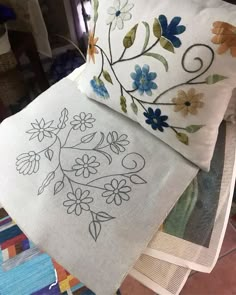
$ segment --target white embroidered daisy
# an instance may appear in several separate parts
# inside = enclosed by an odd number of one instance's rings
[[[108,14],[110,15],[107,21],[108,26],[109,25],[112,24],[112,30],[116,29],[116,27],[121,30],[124,28],[124,21],[127,21],[131,19],[132,18],[132,14],[130,12],[131,10],[134,6],[134,4],[128,3],[128,0],[125,0],[123,4],[121,4],[121,0],[114,0],[114,2],[113,6],[108,9]]]

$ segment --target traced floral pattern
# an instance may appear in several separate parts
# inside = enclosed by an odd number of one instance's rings
[[[54,134],[53,131],[55,131],[56,128],[52,127],[53,121],[50,121],[46,123],[44,119],[41,119],[41,120],[39,123],[36,119],[36,123],[31,123],[33,129],[31,129],[26,132],[29,134],[31,134],[30,140],[31,140],[37,137],[40,142],[42,142],[45,137],[51,138],[53,135]]]
[[[39,168],[40,155],[35,153],[34,151],[30,151],[32,152],[21,154],[21,155],[17,157],[16,168],[19,173],[25,175],[30,175],[38,172]]]
[[[90,207],[89,204],[93,202],[93,198],[92,197],[88,197],[90,193],[88,190],[84,191],[84,192],[79,188],[74,192],[76,193],[68,193],[67,196],[68,199],[62,204],[66,207],[68,207],[67,212],[69,214],[75,213],[78,217],[79,216],[82,214],[82,211],[90,211]]]
[[[103,81],[100,78],[94,77],[93,80],[90,81],[90,83],[95,93],[99,96],[106,99],[110,97],[108,92]]]
[[[174,111],[177,112],[181,112],[181,113],[184,117],[188,115],[189,113],[193,115],[197,115],[198,111],[198,109],[203,107],[204,105],[205,104],[201,101],[204,96],[204,94],[202,93],[196,93],[196,89],[192,88],[187,92],[180,90],[178,91],[178,95],[177,97],[172,99],[172,100],[175,104]]]
[[[95,54],[98,54],[99,52],[97,48],[96,47],[97,41],[98,43],[98,38],[96,38],[94,37],[94,33],[92,32],[90,32],[89,37],[88,45],[88,49],[89,61],[92,60],[94,64],[95,62]]]
[[[145,93],[150,96],[152,95],[152,90],[157,89],[157,84],[152,80],[155,80],[157,76],[157,74],[153,72],[150,72],[150,68],[148,65],[144,65],[142,68],[138,65],[136,65],[135,68],[135,72],[131,73],[131,78],[134,80],[133,85],[133,89],[138,90],[139,94],[142,95]]]
[[[166,121],[168,120],[168,116],[164,115],[161,115],[161,111],[160,109],[156,109],[155,112],[152,108],[148,108],[148,109],[145,113],[144,111],[144,115],[147,119],[146,118],[146,123],[151,126],[153,130],[159,130],[160,132],[164,132],[164,128],[170,127],[169,126],[169,125]]]
[[[216,35],[212,38],[212,42],[215,44],[219,44],[220,45],[217,51],[219,54],[223,54],[230,50],[232,56],[236,58],[236,27],[228,23],[220,21],[218,21],[213,24],[213,27],[212,32]]]
[[[107,204],[115,203],[115,205],[120,206],[122,203],[122,201],[129,201],[130,197],[127,193],[131,192],[131,187],[127,186],[126,180],[122,179],[124,180],[118,181],[117,179],[113,179],[110,183],[105,184],[105,190],[102,194],[103,197],[108,199],[106,199],[106,201]]]
[[[124,152],[125,150],[125,146],[129,145],[130,142],[126,139],[128,139],[128,136],[124,134],[123,133],[120,137],[116,131],[112,131],[114,132],[110,132],[107,137],[107,141],[111,149],[115,154],[119,154],[120,152]]]
[[[166,16],[164,15],[160,15],[159,17],[159,21],[161,28],[161,35],[171,42],[175,48],[179,48],[181,45],[182,44],[180,40],[177,36],[185,32],[186,28],[185,26],[179,24],[181,21],[181,17],[174,17],[171,21],[169,25],[168,26],[168,21]]]
[[[100,162],[96,162],[96,157],[94,156],[90,157],[86,154],[80,159],[81,158],[77,158],[75,161],[76,163],[77,164],[72,167],[73,170],[76,170],[75,176],[79,176],[83,175],[84,178],[89,178],[90,176],[90,174],[95,174],[97,173],[97,169],[96,168],[100,166]]]
[[[62,206],[67,207],[67,213],[79,216],[83,213],[88,213],[88,232],[95,242],[102,232],[102,223],[114,221],[115,217],[110,215],[106,210],[96,211],[93,210],[95,198],[100,198],[106,209],[108,204],[113,204],[119,206],[123,201],[127,201],[131,198],[132,188],[138,185],[144,185],[148,182],[138,174],[145,168],[145,160],[139,153],[127,153],[122,159],[118,157],[119,154],[125,152],[130,142],[126,134],[119,135],[116,131],[111,131],[106,134],[102,132],[95,132],[85,133],[86,130],[94,127],[93,124],[96,120],[91,113],[82,112],[71,119],[68,111],[65,107],[61,113],[57,125],[52,126],[54,121],[46,123],[43,118],[40,123],[32,123],[35,133],[42,139],[40,134],[44,132],[53,132],[54,136],[45,148],[44,143],[40,151],[32,151],[24,153],[16,157],[16,170],[22,175],[31,175],[40,171],[40,167],[46,160],[48,164],[43,167],[55,167],[53,171],[48,171],[43,177],[37,192],[38,196],[42,195],[46,190],[50,188],[49,192],[53,191],[55,195],[60,194],[66,196]],[[100,169],[99,177],[96,175],[101,164],[103,164],[104,170]],[[74,164],[70,164],[71,170],[65,167],[69,162]],[[66,155],[66,162],[63,158],[63,154]],[[113,165],[113,157],[117,158]],[[48,165],[49,160],[53,165]],[[41,173],[45,174],[45,168]],[[115,171],[112,175],[110,171]],[[72,146],[69,144],[73,142]]]
[[[91,113],[86,114],[83,112],[79,114],[81,115],[77,115],[73,117],[75,119],[71,122],[71,126],[72,124],[74,130],[78,130],[78,129],[83,132],[93,127],[93,123],[95,122],[95,119],[93,118]]]
[[[129,3],[129,1],[128,0],[124,0],[123,3],[119,0],[114,0],[113,6],[108,9],[108,14],[110,15],[107,21],[107,24],[112,26],[112,30],[116,29],[116,27],[121,30],[124,28],[124,21],[127,21],[131,19],[132,17],[131,13],[130,12],[134,6],[134,4]]]

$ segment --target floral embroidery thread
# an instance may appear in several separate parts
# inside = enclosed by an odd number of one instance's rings
[[[198,113],[198,109],[203,107],[204,105],[204,103],[200,100],[203,98],[204,94],[200,93],[196,93],[196,89],[192,88],[187,92],[180,90],[179,89],[177,97],[173,98],[172,100],[175,105],[174,110],[176,112],[180,112],[185,118],[190,112],[190,114],[195,115]]]
[[[142,68],[138,65],[136,65],[135,68],[135,73],[131,73],[131,77],[134,81],[133,84],[133,88],[134,90],[138,90],[139,94],[142,95],[145,93],[149,96],[153,95],[152,94],[152,90],[157,89],[157,84],[152,80],[155,80],[157,76],[157,74],[153,72],[150,72],[150,68],[148,65],[144,65]]]
[[[110,97],[108,92],[103,81],[99,78],[95,77],[91,81],[90,83],[95,93],[99,96],[105,99],[109,98]]]
[[[120,134],[116,131],[111,131],[106,135],[102,132],[83,133],[88,129],[93,128],[96,120],[91,113],[82,112],[74,117],[70,120],[68,111],[65,107],[61,113],[57,127],[54,121],[47,122],[43,119],[35,125],[31,124],[34,128],[34,138],[28,140],[36,140],[40,134],[49,128],[51,141],[45,149],[45,138],[50,137],[40,135],[41,142],[44,144],[44,148],[40,151],[32,151],[24,153],[16,157],[16,169],[18,173],[25,176],[40,172],[41,161],[56,161],[57,165],[55,169],[47,174],[42,181],[41,185],[38,189],[38,196],[42,195],[46,189],[52,187],[54,191],[54,195],[61,193],[67,196],[62,205],[67,209],[67,214],[79,216],[86,212],[90,215],[91,220],[88,226],[88,231],[93,240],[97,241],[102,230],[102,224],[114,220],[115,217],[104,211],[95,212],[93,209],[94,200],[100,196],[104,202],[109,205],[121,206],[124,201],[130,201],[133,187],[137,185],[143,185],[147,183],[139,174],[144,168],[146,163],[144,158],[139,153],[127,153],[122,158],[120,167],[117,167],[116,161],[116,173],[109,174],[109,170],[103,169],[105,175],[95,178],[101,165],[106,165],[110,166],[113,162],[113,158],[125,152],[130,142],[126,134]],[[67,156],[67,161],[62,161],[62,154],[70,152],[72,164],[66,163],[70,161],[70,156]],[[70,144],[73,133],[76,134],[77,143],[72,145]],[[60,135],[66,127],[70,127],[62,137]],[[41,132],[38,128],[39,125],[44,128]],[[62,165],[68,165],[68,168]]]
[[[122,6],[120,0],[114,0],[114,2],[113,6],[108,9],[108,14],[110,15],[107,21],[107,25],[111,25],[111,29],[115,31],[116,27],[120,30],[122,30],[124,27],[124,21],[127,21],[131,19],[132,18],[132,14],[130,12],[134,6],[134,4],[131,4],[127,2],[129,1],[124,1],[124,3]]]
[[[168,128],[169,126],[169,125],[166,121],[168,120],[168,116],[162,115],[161,116],[161,111],[160,109],[156,109],[155,112],[152,108],[148,108],[147,112],[144,112],[144,116],[148,119],[146,119],[146,123],[151,126],[153,130],[157,130],[157,128],[160,132],[164,132],[164,128]]]
[[[97,48],[96,49],[96,45],[99,39],[94,37],[94,33],[92,32],[90,32],[89,37],[88,45],[88,49],[89,61],[92,60],[94,64],[95,62],[95,54],[98,54],[99,52]]]
[[[129,111],[129,105],[135,116],[140,113],[140,107],[144,110],[146,123],[152,127],[152,129],[161,132],[173,132],[177,140],[186,145],[190,144],[189,134],[195,133],[202,129],[205,125],[175,126],[171,124],[171,116],[168,117],[168,123],[163,120],[163,126],[159,125],[158,118],[153,117],[150,108],[153,112],[152,105],[159,109],[163,106],[172,106],[174,112],[180,112],[185,117],[189,114],[196,115],[199,109],[204,107],[203,95],[197,94],[187,100],[182,97],[176,97],[165,102],[161,98],[167,95],[170,91],[180,88],[188,96],[187,89],[182,88],[194,85],[211,85],[219,82],[227,78],[222,75],[216,74],[212,74],[202,79],[212,66],[215,59],[215,52],[209,45],[199,43],[194,44],[187,48],[182,56],[181,65],[184,72],[190,74],[192,78],[188,79],[165,90],[150,101],[140,98],[136,94],[141,96],[148,95],[149,97],[153,96],[157,89],[162,88],[156,83],[157,73],[151,72],[148,64],[141,68],[138,64],[135,67],[135,72],[131,72],[130,77],[132,80],[132,89],[127,89],[122,82],[119,77],[115,67],[118,64],[136,60],[141,57],[149,57],[154,59],[162,64],[168,73],[169,65],[167,58],[156,51],[158,44],[167,52],[173,53],[182,46],[181,36],[186,30],[186,26],[181,23],[182,19],[180,16],[174,16],[170,20],[164,15],[160,15],[154,19],[152,30],[155,39],[154,43],[150,44],[151,36],[151,27],[149,23],[145,21],[141,23],[133,24],[130,30],[124,35],[123,42],[123,51],[118,59],[114,61],[111,38],[112,30],[117,27],[121,30],[124,28],[124,21],[121,17],[121,9],[127,5],[127,9],[122,12],[127,12],[127,20],[131,19],[132,16],[130,12],[134,5],[130,4],[128,0],[122,4],[120,0],[115,0],[113,6],[108,9],[109,18],[107,22],[109,26],[108,33],[108,54],[98,43],[96,46],[100,53],[101,61],[101,70],[97,77],[93,78],[90,83],[95,94],[103,98],[109,98],[109,94],[104,83],[108,82],[114,85],[114,78],[120,87],[120,107],[123,113],[127,114]],[[217,34],[230,31],[230,36],[225,36],[221,39],[213,40],[222,43],[223,39],[227,39],[227,44],[230,48],[232,53],[234,53],[235,29],[232,25],[218,22],[214,24],[215,27],[213,33]],[[145,29],[144,42],[142,51],[134,56],[126,56],[127,51],[135,44],[136,36],[140,33],[139,29],[140,25],[144,25]],[[209,55],[203,55],[209,57],[209,61],[205,61],[202,57],[195,55],[193,58],[193,53],[200,51],[207,48]],[[96,24],[98,19],[99,9],[99,1],[96,0],[94,19],[94,33],[96,30]],[[102,73],[106,81],[102,82]],[[189,56],[194,61],[189,63]],[[216,28],[221,26],[221,32]],[[165,131],[167,127],[166,124],[171,128]]]
[[[232,57],[236,57],[236,27],[230,24],[225,22],[218,21],[213,24],[213,27],[212,32],[216,35],[212,38],[212,42],[215,44],[220,45],[217,51],[219,55],[220,54],[223,54],[230,50]]]

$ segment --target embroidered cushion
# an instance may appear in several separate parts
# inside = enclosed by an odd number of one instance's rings
[[[219,125],[223,118],[235,84],[236,76],[236,7],[223,1],[215,0],[200,1],[196,0],[164,1],[151,0],[145,1],[123,0],[116,0],[112,2],[103,0],[94,0],[93,5],[94,11],[89,40],[88,61],[84,72],[79,79],[79,87],[87,96],[105,104],[139,122],[142,126],[203,169],[209,169],[216,141]]]

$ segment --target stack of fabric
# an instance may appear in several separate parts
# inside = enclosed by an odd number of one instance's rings
[[[192,269],[209,273],[216,263],[223,239],[230,211],[235,180],[236,129],[235,124],[236,97],[232,93],[235,86],[236,46],[235,29],[236,7],[219,0],[201,2],[193,0],[182,0],[175,3],[170,0],[162,1],[150,0],[146,3],[115,0],[112,6],[104,0],[94,0],[87,64],[80,71],[56,84],[40,96],[22,112],[3,122],[0,127],[1,145],[0,161],[2,169],[0,176],[1,193],[0,202],[22,230],[38,248],[46,252],[98,295],[113,295],[128,273],[159,294],[179,294]],[[10,257],[1,273],[4,281],[10,280],[9,265],[15,265],[14,257]],[[14,255],[19,247],[24,248],[25,235],[19,246],[8,249],[8,256]],[[53,284],[50,280],[43,286],[45,294],[49,294]],[[18,294],[32,294],[38,290],[32,290]],[[35,251],[28,247],[26,257]],[[4,295],[7,291],[0,289]]]

